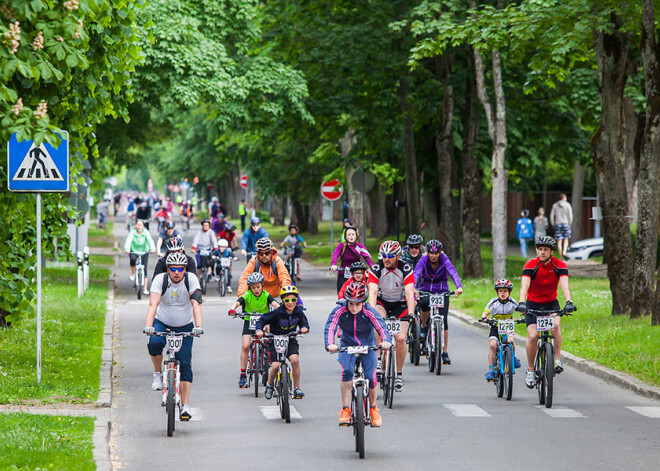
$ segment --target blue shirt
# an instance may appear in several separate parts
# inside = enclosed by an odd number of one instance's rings
[[[523,239],[521,238],[530,239],[533,237],[533,227],[532,222],[530,218],[521,218],[517,222],[516,234],[518,239]]]
[[[391,337],[386,328],[385,322],[380,314],[370,304],[365,303],[363,309],[355,315],[349,312],[345,305],[341,305],[335,308],[330,314],[326,323],[325,330],[325,346],[335,343],[335,337],[339,327],[342,333],[341,340],[341,346],[351,346],[372,345],[376,345],[375,331],[378,331],[382,341],[386,341],[391,343]]]
[[[250,228],[245,231],[242,237],[241,244],[241,249],[250,252],[256,252],[255,244],[258,239],[266,237],[267,239],[268,235],[266,230],[261,227],[256,233]]]

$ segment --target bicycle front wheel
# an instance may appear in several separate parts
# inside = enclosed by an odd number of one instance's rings
[[[136,277],[136,284],[137,298],[139,301],[142,297],[143,281],[143,274],[141,270],[137,270]]]
[[[290,416],[290,412],[289,399],[290,398],[289,385],[288,376],[289,378],[288,367],[284,361],[280,366],[280,406],[281,418],[285,419],[286,424],[291,422]]]
[[[227,291],[226,275],[226,271],[227,270],[223,269],[221,271],[219,283],[220,291],[220,296],[223,297],[225,296]]]
[[[175,401],[176,388],[175,381],[175,372],[171,369],[168,373],[167,383],[168,387],[166,402],[167,422],[167,436],[170,437],[172,436],[175,429]]]
[[[435,326],[435,325],[432,321],[428,328],[426,341],[427,347],[427,356],[428,366],[429,372],[433,373],[435,369],[435,358],[437,353],[435,350],[435,337],[438,335]]]
[[[543,345],[544,350],[545,362],[544,368],[545,384],[545,408],[551,408],[553,403],[553,392],[554,368],[554,350],[552,345],[549,341]]]
[[[259,394],[259,374],[261,366],[260,363],[260,350],[259,345],[260,344],[256,343],[251,353],[253,355],[254,361],[252,366],[253,370],[254,392],[256,398]]]
[[[435,351],[435,358],[434,356],[435,364],[435,374],[440,376],[442,367],[442,340],[444,333],[443,324],[441,320],[434,321],[435,327],[435,343],[434,347]]]
[[[496,355],[496,359],[494,367],[494,383],[496,390],[497,397],[502,397],[504,393],[504,377],[502,374],[502,366],[499,359],[499,352],[497,357]]]
[[[364,458],[365,454],[364,436],[365,430],[365,410],[364,391],[363,386],[358,386],[354,398],[355,403],[354,408],[355,412],[355,424],[354,422],[355,432],[356,452],[358,453],[360,458]]]
[[[389,387],[387,392],[388,397],[387,406],[391,409],[393,405],[394,389],[394,384],[396,376],[396,353],[395,346],[393,345],[390,347],[387,372]]]
[[[512,347],[508,344],[503,347],[503,364],[501,370],[503,370],[503,375],[502,379],[504,384],[504,396],[507,400],[511,400],[513,391],[513,360]]]
[[[202,271],[200,279],[200,284],[202,295],[206,295],[207,277],[207,272],[206,268],[203,268]]]
[[[542,346],[538,348],[535,364],[535,373],[537,380],[536,388],[538,392],[539,404],[544,405],[546,400],[545,391],[545,367],[547,360],[545,357],[545,352]]]

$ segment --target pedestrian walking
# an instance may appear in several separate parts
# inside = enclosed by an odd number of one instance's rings
[[[523,209],[521,212],[521,216],[517,222],[516,235],[520,243],[521,252],[523,257],[527,259],[527,245],[529,241],[532,237],[534,231],[531,219],[529,217],[529,210]]]
[[[571,225],[573,221],[573,213],[571,204],[567,201],[567,197],[564,193],[560,195],[560,200],[555,203],[551,209],[550,220],[555,232],[555,238],[557,242],[557,247],[560,257],[564,258],[571,236]]]
[[[549,226],[548,218],[544,216],[545,212],[543,207],[538,208],[538,215],[534,219],[533,225],[534,227],[534,239],[535,241],[544,236],[547,235],[547,231]]]

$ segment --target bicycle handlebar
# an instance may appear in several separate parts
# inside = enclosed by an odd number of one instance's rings
[[[289,334],[280,334],[264,333],[263,337],[267,338],[271,338],[285,336],[291,338],[296,337],[299,335],[304,335],[301,331],[297,331],[288,333]]]
[[[482,318],[478,320],[478,322],[485,323],[489,325],[494,326],[498,325],[498,319],[496,319],[491,317],[489,318]],[[510,319],[516,324],[520,324],[524,322],[524,318],[520,318],[516,319]]]
[[[333,354],[341,352],[346,352],[350,347],[340,347],[335,351],[331,351],[333,352],[328,351],[328,353]],[[368,346],[364,346],[362,347],[366,347],[370,350],[378,351],[383,349],[378,345],[370,345]],[[354,347],[356,346],[351,346]]]
[[[537,316],[548,316],[554,314],[560,317],[566,315],[571,316],[573,313],[568,312],[564,309],[558,310],[554,309],[548,310],[541,310],[527,309],[523,314],[529,314]],[[577,307],[573,310],[577,311]]]
[[[200,337],[200,335],[196,335],[191,332],[173,332],[168,330],[165,332],[156,332],[149,334],[148,332],[146,335],[161,337],[173,336],[190,337]]]

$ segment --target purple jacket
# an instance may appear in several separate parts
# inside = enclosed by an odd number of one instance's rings
[[[355,243],[353,246],[343,242],[337,245],[332,257],[331,265],[338,265],[343,268],[348,267],[354,262],[360,261],[361,257],[364,257],[370,267],[373,265],[373,261],[368,251],[364,245],[360,243]],[[342,249],[346,245],[343,255],[342,254]],[[337,263],[339,259],[339,263]]]
[[[430,291],[432,293],[439,293],[448,291],[448,276],[450,276],[457,288],[462,286],[461,281],[455,268],[447,256],[441,252],[439,259],[439,265],[437,270],[433,270],[427,254],[423,255],[417,264],[414,270],[415,283],[418,290]]]

